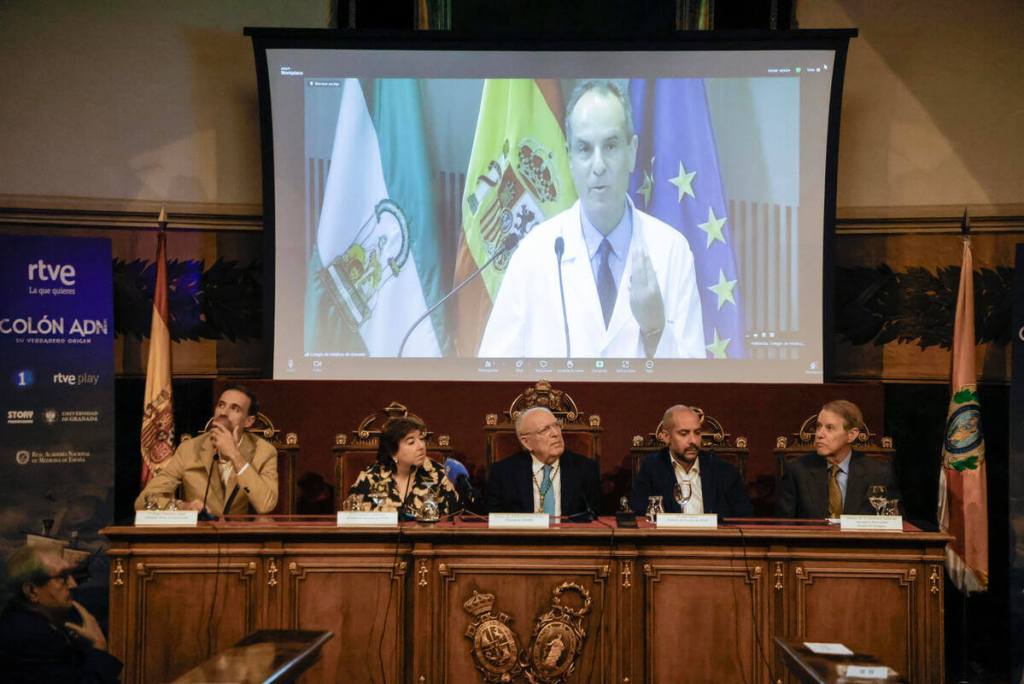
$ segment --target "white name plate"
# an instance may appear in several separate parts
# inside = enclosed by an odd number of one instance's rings
[[[717,514],[694,514],[672,513],[658,513],[656,520],[656,527],[661,528],[713,529],[717,529],[718,525]]]
[[[398,527],[398,511],[337,511],[337,527]]]
[[[824,655],[853,655],[852,651],[842,643],[814,642],[804,642],[805,646],[814,653]]]
[[[135,512],[135,526],[161,526],[184,527],[196,527],[198,520],[198,511],[192,510],[145,510]]]
[[[840,519],[840,529],[844,531],[873,530],[879,530],[899,532],[903,532],[903,527],[902,516],[851,515],[842,515]]]
[[[550,515],[543,513],[491,513],[488,517],[488,527],[498,529],[520,528],[539,529],[550,528]]]
[[[866,679],[878,679],[883,680],[889,677],[890,671],[887,666],[871,666],[849,665],[846,669],[845,677],[849,678]]]

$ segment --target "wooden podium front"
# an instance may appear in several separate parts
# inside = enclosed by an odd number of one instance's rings
[[[871,653],[917,682],[943,680],[943,549],[949,537],[906,526],[903,533],[842,532],[822,525],[746,524],[702,531],[654,529],[641,520],[639,529],[617,529],[612,518],[536,531],[489,530],[483,522],[458,522],[375,530],[337,529],[329,519],[204,523],[193,529],[110,527],[103,532],[110,539],[110,649],[125,662],[124,682],[169,681],[257,629],[331,630],[335,634],[303,682],[496,682],[501,681],[576,682],[774,682],[787,679],[773,638],[842,642],[855,651]]]

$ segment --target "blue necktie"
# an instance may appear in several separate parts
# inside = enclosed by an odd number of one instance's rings
[[[610,243],[607,239],[603,239],[598,250],[599,261],[597,277],[597,288],[606,328],[607,328],[614,308],[616,296],[616,287],[610,267],[609,260],[612,249]]]
[[[555,515],[555,502],[553,488],[553,483],[551,478],[552,470],[552,465],[543,465],[543,473],[540,491],[544,513],[551,515]]]

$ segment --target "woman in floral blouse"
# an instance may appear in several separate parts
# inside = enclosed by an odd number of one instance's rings
[[[428,492],[432,491],[441,515],[453,513],[459,509],[458,497],[452,485],[445,475],[443,467],[426,456],[425,427],[419,420],[409,417],[399,417],[387,420],[380,435],[376,462],[362,471],[349,491],[349,498],[371,503],[372,510],[398,511],[415,518]]]

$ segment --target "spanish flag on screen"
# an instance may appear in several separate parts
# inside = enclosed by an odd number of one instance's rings
[[[563,106],[559,81],[548,79],[488,79],[484,84],[480,109],[462,202],[462,227],[454,282],[458,283],[500,250],[508,235],[513,234],[521,238],[539,223],[571,206],[576,200],[561,121]],[[455,347],[459,356],[475,356],[482,332],[511,255],[507,254],[496,260],[459,294],[456,307]]]

